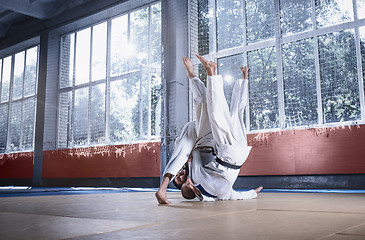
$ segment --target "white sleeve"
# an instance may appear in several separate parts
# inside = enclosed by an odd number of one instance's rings
[[[182,130],[180,136],[176,139],[175,144],[174,150],[170,159],[164,171],[163,175],[170,172],[174,177],[186,162],[191,152],[195,146],[197,139],[197,129],[199,132],[199,127],[202,123],[201,124],[200,118],[205,117],[200,115],[197,120],[199,122],[193,121],[186,124]],[[199,78],[195,77],[196,78],[189,79],[192,93],[193,91],[194,101],[195,107],[201,106],[205,103],[206,93],[206,88]]]
[[[169,173],[175,176],[187,161],[191,152],[195,145],[196,139],[195,123],[196,122],[192,121],[185,125],[180,135],[176,140],[175,143],[174,150],[168,163],[164,171],[163,176],[167,173]]]

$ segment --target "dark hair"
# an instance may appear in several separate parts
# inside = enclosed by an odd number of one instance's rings
[[[183,166],[179,171],[179,172],[183,170],[185,170],[186,171],[184,175],[187,176],[189,173],[188,163],[186,162]],[[175,181],[175,177],[177,176],[175,176],[172,182],[173,182],[174,186],[178,189],[181,190],[182,184],[184,183],[179,184]]]
[[[175,180],[175,177],[172,182],[173,182],[174,186],[178,189],[181,190],[182,184],[178,184]]]
[[[181,191],[182,196],[186,199],[194,199],[196,196],[194,192],[189,188],[185,186],[185,187],[182,188]]]

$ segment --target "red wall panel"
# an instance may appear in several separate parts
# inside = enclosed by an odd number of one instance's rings
[[[240,171],[240,175],[304,175],[327,174],[346,174],[365,173],[365,125],[358,126],[331,128],[303,129],[303,130],[284,131],[272,133],[252,134],[248,136],[249,145],[253,146],[250,154]]]
[[[152,142],[150,143],[142,143],[114,146],[104,146],[73,149],[68,149],[49,151],[43,152],[43,178],[92,178],[115,177],[160,177],[160,142]]]
[[[33,153],[31,152],[27,152],[23,153],[0,154],[0,179],[19,178],[32,178],[33,176]]]
[[[248,135],[249,145],[253,146],[250,154],[240,171],[240,175],[303,175],[326,174],[348,174],[365,173],[365,125],[348,127],[308,129]],[[160,177],[160,142],[152,142],[144,143],[114,146],[106,146],[48,151],[43,152],[43,178],[91,178],[114,177]],[[32,178],[33,170],[33,153],[15,153],[11,154],[0,154],[0,178]]]

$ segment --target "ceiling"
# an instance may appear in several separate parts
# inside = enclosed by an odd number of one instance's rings
[[[23,24],[29,21],[40,20],[44,20],[52,18],[58,15],[75,7],[90,1],[92,0],[0,0],[0,38],[6,38],[7,34],[12,27]]]

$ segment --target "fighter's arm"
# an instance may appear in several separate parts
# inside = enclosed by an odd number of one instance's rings
[[[155,196],[160,204],[169,204],[170,202],[167,198],[167,197],[166,193],[167,189],[169,183],[172,178],[172,175],[168,173],[163,176],[160,186],[158,190],[155,194]]]

